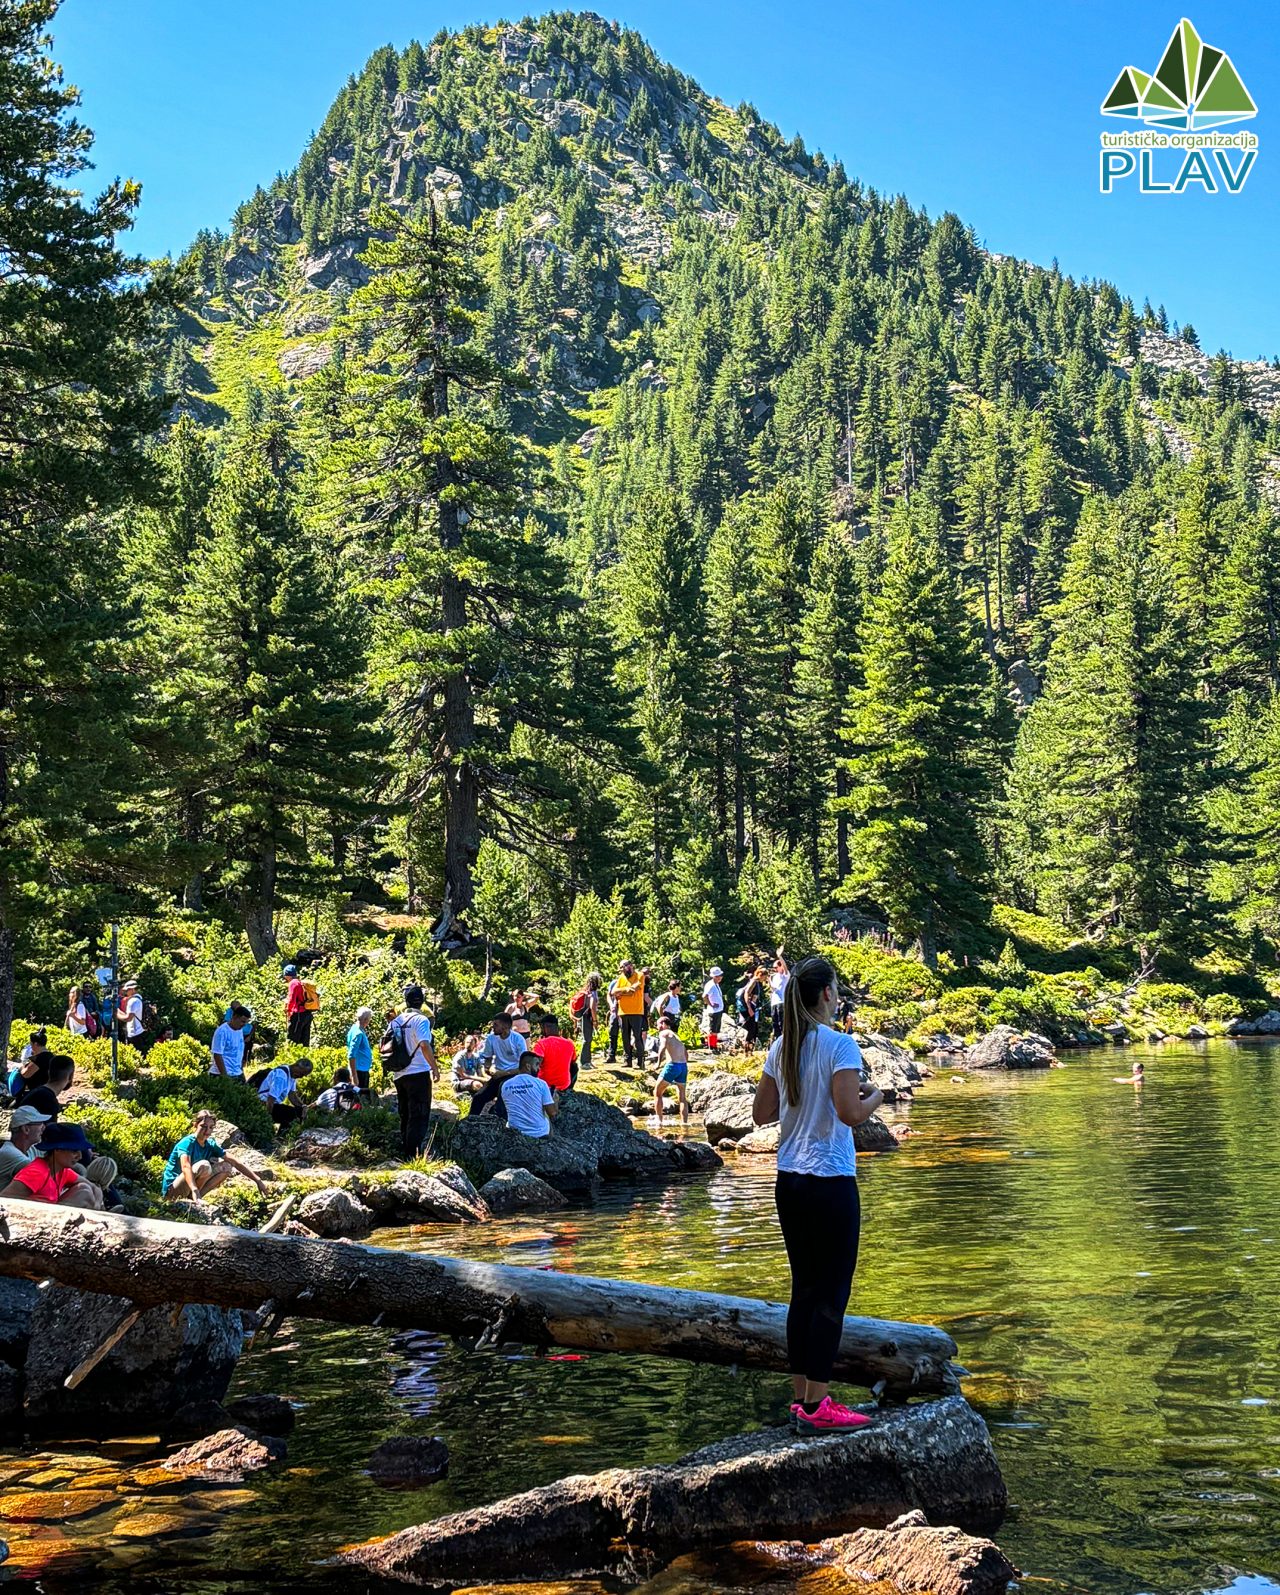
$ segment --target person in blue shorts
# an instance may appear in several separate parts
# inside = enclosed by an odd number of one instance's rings
[[[665,1012],[658,1021],[658,1054],[659,1074],[655,1088],[654,1105],[655,1117],[660,1128],[663,1121],[663,1099],[668,1085],[674,1085],[677,1089],[681,1122],[688,1123],[689,1109],[686,1094],[688,1071],[687,1049],[679,1037],[671,1018]]]

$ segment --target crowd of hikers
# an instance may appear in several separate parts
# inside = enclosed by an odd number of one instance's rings
[[[780,1127],[775,1200],[792,1281],[786,1333],[793,1389],[792,1422],[800,1433],[851,1431],[870,1419],[832,1399],[830,1387],[858,1254],[860,1214],[853,1130],[880,1106],[882,1095],[867,1078],[834,967],[825,958],[809,956],[790,968],[780,948],[772,967],[753,965],[732,995],[735,1044],[753,1049],[772,1037],[752,1105],[755,1123]],[[595,1036],[607,1036],[604,1062],[657,1065],[654,1113],[660,1123],[666,1089],[675,1087],[682,1119],[687,1116],[688,1043],[679,1035],[686,997],[678,979],[657,991],[650,972],[625,959],[611,982],[591,974],[568,1004],[578,1041],[561,1032],[559,1017],[517,989],[484,1034],[469,1034],[452,1057],[451,1075],[457,1096],[472,1114],[493,1114],[524,1137],[549,1135],[563,1096],[592,1063]],[[74,1077],[74,1062],[49,1050],[47,1032],[37,1029],[5,1082],[11,1107],[9,1139],[0,1144],[0,1198],[96,1209],[120,1207],[114,1161],[96,1155],[82,1127],[59,1120],[60,1104]],[[373,1098],[375,1055],[394,1086],[405,1158],[418,1156],[427,1144],[433,1087],[441,1072],[423,989],[412,984],[374,1043],[372,1008],[360,1007],[347,1033],[347,1061],[314,1105],[327,1112],[360,1112]],[[210,1074],[247,1080],[282,1128],[307,1112],[298,1088],[313,1067],[305,1055],[244,1075],[252,1054],[253,1016],[246,1006],[232,1002],[210,1041]],[[216,1114],[202,1108],[169,1154],[161,1181],[164,1198],[199,1203],[234,1173],[266,1190],[259,1176],[216,1142]],[[294,1045],[308,1046],[320,993],[291,964],[284,969],[286,1030]],[[713,1053],[720,1047],[727,1004],[722,967],[712,966],[701,992],[700,1038]],[[133,981],[124,983],[113,1020],[120,1038],[145,1050],[153,1018]],[[95,1034],[102,1013],[74,986],[68,1000],[67,1027],[80,1036]]]
[[[514,989],[507,1004],[492,1015],[486,1034],[468,1033],[451,1057],[450,1074],[455,1096],[471,1115],[491,1115],[525,1137],[548,1136],[562,1096],[575,1087],[580,1071],[600,1063],[654,1071],[653,1122],[663,1124],[667,1093],[674,1090],[680,1119],[688,1121],[689,1042],[679,1034],[688,998],[679,978],[659,986],[650,970],[624,958],[612,980],[591,973],[568,1002],[568,1024],[530,992]],[[403,1007],[375,1031],[372,1007],[359,1007],[346,1034],[347,1062],[311,1105],[301,1095],[313,1062],[303,1053],[253,1069],[255,1017],[246,1004],[230,1002],[209,1043],[209,1074],[243,1081],[257,1094],[278,1130],[285,1130],[314,1109],[324,1113],[357,1112],[375,1103],[375,1062],[394,1091],[404,1158],[420,1157],[428,1145],[433,1088],[442,1070],[423,988],[411,983],[403,992]],[[84,1206],[119,1206],[114,1161],[96,1155],[82,1128],[59,1119],[63,1098],[74,1082],[74,1060],[50,1050],[46,1029],[36,1029],[3,1084],[12,1113],[11,1138],[0,1147],[0,1195]],[[751,1051],[780,1026],[790,970],[780,947],[771,965],[748,964],[736,989],[725,990],[725,969],[712,965],[693,1009],[700,1042],[714,1053],[724,1044],[726,1011],[734,1012],[733,1041]],[[64,1023],[70,1034],[89,1038],[110,1033],[142,1054],[173,1033],[131,978],[121,983],[117,1000],[88,983],[70,987]],[[202,1200],[235,1172],[262,1183],[217,1143],[213,1111],[203,1108],[168,1156],[161,1191],[167,1199]],[[285,1033],[293,1047],[309,1047],[322,996],[314,979],[292,962],[283,967]]]

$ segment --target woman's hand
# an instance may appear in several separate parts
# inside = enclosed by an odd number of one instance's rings
[[[869,1119],[883,1102],[883,1093],[864,1079],[859,1071],[852,1069],[841,1069],[832,1076],[832,1098],[836,1113],[841,1122],[851,1127],[855,1127]]]

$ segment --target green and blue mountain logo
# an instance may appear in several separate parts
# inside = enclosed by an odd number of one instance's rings
[[[1104,115],[1140,120],[1149,126],[1194,131],[1220,127],[1255,116],[1258,110],[1229,56],[1222,50],[1203,43],[1189,19],[1180,20],[1153,75],[1129,65],[1122,71],[1100,109]]]

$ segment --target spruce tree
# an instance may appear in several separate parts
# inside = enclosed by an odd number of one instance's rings
[[[1044,694],[1031,708],[1020,730],[1010,781],[1010,845],[1015,874],[1033,905],[1084,932],[1118,931],[1150,948],[1192,953],[1201,947],[1209,919],[1206,882],[1220,847],[1209,818],[1206,799],[1218,776],[1211,748],[1208,704],[1199,688],[1194,639],[1189,635],[1172,570],[1153,555],[1142,500],[1135,497],[1116,504],[1097,499],[1087,506],[1067,560]]]
[[[15,964],[32,921],[101,903],[111,880],[134,875],[122,853],[133,837],[126,795],[133,783],[126,755],[133,689],[120,636],[129,623],[129,600],[118,575],[117,527],[105,513],[149,484],[139,445],[159,422],[163,403],[151,394],[145,347],[159,290],[142,282],[143,265],[117,249],[117,237],[130,226],[140,192],[134,183],[113,182],[92,202],[74,190],[75,177],[88,167],[92,134],[71,117],[77,98],[45,51],[56,0],[26,0],[0,7],[0,416],[0,806],[0,1055],[7,1045],[13,1006]]]
[[[636,746],[619,697],[606,677],[573,678],[580,605],[567,590],[565,566],[541,526],[517,513],[523,469],[501,411],[514,382],[481,345],[485,285],[470,237],[442,218],[432,203],[420,219],[377,210],[372,221],[379,230],[364,258],[374,275],[351,299],[349,334],[369,356],[348,386],[344,433],[333,441],[327,463],[334,519],[365,547],[378,616],[376,673],[400,747],[402,798],[428,813],[438,812],[444,840],[436,936],[451,939],[472,900],[474,866],[485,833],[519,844],[529,839],[529,804],[543,804],[544,826],[566,846],[574,845],[574,796],[543,752],[543,740],[568,739],[592,754]],[[511,732],[521,723],[530,735],[515,745]]]
[[[845,738],[850,792],[835,805],[855,821],[848,889],[881,907],[896,938],[918,946],[931,967],[944,943],[960,943],[982,918],[986,868],[979,823],[990,794],[984,764],[988,734],[983,708],[985,679],[975,628],[945,557],[935,516],[914,505],[895,516],[882,584],[867,610],[860,660],[861,681],[851,693]]]
[[[207,835],[218,852],[209,883],[241,920],[259,965],[278,955],[275,919],[280,906],[314,896],[333,881],[333,867],[323,859],[319,843],[335,823],[352,825],[371,813],[381,773],[380,743],[361,689],[364,660],[358,620],[340,598],[330,561],[301,528],[292,510],[281,466],[279,437],[271,431],[249,433],[235,440],[222,467],[212,507],[210,537],[197,554],[180,616],[191,643],[180,689],[212,731],[202,790]]]

